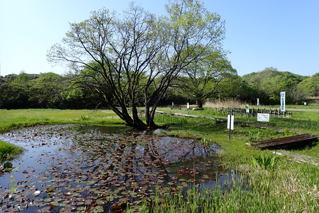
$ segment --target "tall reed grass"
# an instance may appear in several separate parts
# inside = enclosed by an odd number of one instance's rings
[[[234,170],[236,171],[229,174],[228,181],[221,183],[217,180],[214,188],[206,189],[199,185],[194,185],[185,191],[179,191],[175,193],[158,194],[154,197],[145,199],[142,206],[129,206],[128,212],[193,212],[191,213],[200,212],[265,212],[319,212],[319,195],[318,184],[319,178],[316,174],[318,171],[318,167],[308,164],[300,164],[289,161],[281,157],[275,169],[267,169],[260,167],[257,168],[250,165],[240,165]]]
[[[225,108],[245,108],[246,102],[242,102],[236,99],[229,99],[225,100],[217,99],[219,100],[210,101],[205,103],[204,106],[205,107],[220,108],[224,107]]]

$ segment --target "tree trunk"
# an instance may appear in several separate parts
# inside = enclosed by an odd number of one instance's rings
[[[146,103],[145,107],[145,111],[146,123],[148,127],[148,130],[154,130],[160,128],[164,128],[168,127],[166,125],[160,126],[156,124],[155,125],[154,119],[156,108],[156,106],[154,105],[152,106],[152,110],[150,110],[150,107],[148,103]]]
[[[196,102],[197,107],[200,109],[202,109],[203,103],[204,102],[200,99],[197,99]]]
[[[147,125],[149,130],[153,130],[159,128],[159,126],[154,123],[153,118],[154,120],[154,115],[152,111],[151,109],[150,111],[150,107],[148,103],[146,103],[145,108],[145,113],[146,123]]]
[[[114,106],[110,106],[113,111],[124,121],[127,125],[140,130],[147,130],[148,128],[146,124],[141,120],[139,119],[137,110],[135,106],[132,107],[132,118],[131,116],[127,111],[127,109],[125,105],[123,105],[122,107],[121,105],[121,110]]]

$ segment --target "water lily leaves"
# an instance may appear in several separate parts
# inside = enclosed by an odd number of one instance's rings
[[[114,200],[114,196],[110,195],[106,197],[106,200],[109,201],[113,201]]]
[[[33,208],[37,205],[43,207],[42,211],[57,211],[64,207],[63,211],[79,211],[104,212],[105,208],[110,208],[110,202],[120,201],[119,206],[129,200],[136,205],[144,197],[152,200],[155,196],[155,187],[158,194],[167,194],[188,187],[187,180],[191,179],[191,182],[205,181],[215,177],[216,168],[213,168],[215,160],[213,156],[207,156],[207,152],[214,153],[213,147],[204,146],[192,140],[186,140],[167,137],[161,137],[137,134],[131,135],[121,135],[103,134],[99,132],[80,133],[66,126],[59,125],[55,126],[43,126],[30,128],[14,132],[6,137],[14,140],[32,151],[22,157],[23,166],[19,165],[20,169],[16,171],[17,177],[17,186],[15,190],[19,193],[19,199],[15,201],[5,198],[5,205],[15,206],[19,202],[24,199],[22,208]],[[0,198],[6,195],[0,187]],[[27,199],[34,199],[34,201],[27,201]]]
[[[92,209],[94,212],[104,212],[104,210],[102,206],[97,206],[93,208]],[[95,210],[93,210],[93,209],[94,209]]]
[[[7,172],[11,172],[12,170],[12,168],[6,168],[0,171]]]
[[[51,198],[47,198],[43,200],[43,201],[47,203],[51,202]]]

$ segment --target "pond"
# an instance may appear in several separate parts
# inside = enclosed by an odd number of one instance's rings
[[[221,184],[231,177],[223,169],[215,152],[220,148],[215,144],[204,143],[191,139],[184,139],[158,136],[141,132],[137,132],[130,128],[122,127],[82,126],[70,125],[53,125],[27,128],[0,135],[0,139],[24,147],[26,151],[16,159],[12,161],[13,165],[12,171],[0,174],[0,211],[13,211],[34,212],[39,210],[43,212],[76,211],[91,211],[102,212],[111,210],[115,202],[121,204],[129,203],[139,205],[142,199],[150,200],[154,199],[156,193],[174,195],[177,191],[182,191],[194,184],[200,184],[206,188],[213,188],[217,184]]]

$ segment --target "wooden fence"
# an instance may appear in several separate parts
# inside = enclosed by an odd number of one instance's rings
[[[277,109],[271,110],[273,109],[261,109],[257,108],[259,109],[249,109],[249,112],[250,116],[255,117],[257,116],[257,113],[267,113],[271,115],[269,116],[291,116],[292,114],[292,112],[291,111],[287,111],[281,112],[281,111]],[[246,109],[236,108],[215,108],[215,110],[220,112],[224,112],[228,114],[232,114],[235,116],[246,116]]]

